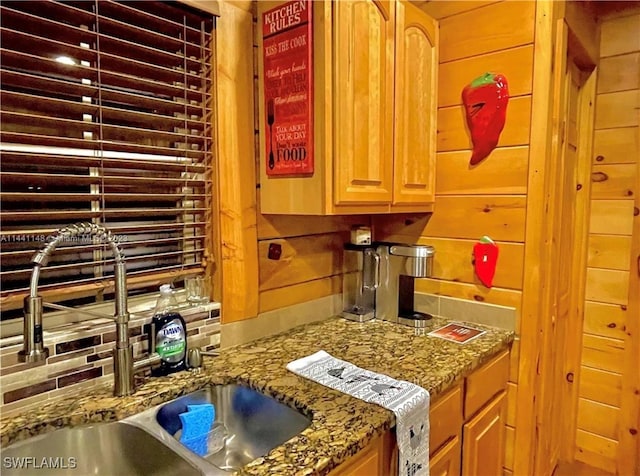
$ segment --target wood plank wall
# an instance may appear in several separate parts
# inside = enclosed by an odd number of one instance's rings
[[[405,216],[373,219],[377,238],[430,244],[436,247],[433,279],[424,279],[418,286],[419,291],[520,308],[522,295],[527,191],[534,49],[535,2],[511,2],[479,1],[439,2],[416,2],[422,9],[440,21],[440,63],[439,67],[437,163],[435,211],[431,217]],[[477,166],[470,168],[471,143],[466,126],[461,97],[462,88],[476,77],[488,71],[505,74],[509,84],[510,98],[505,126],[496,150]],[[486,289],[475,276],[471,261],[473,244],[485,234],[494,239],[501,249],[493,289]],[[519,352],[519,339],[512,348],[506,433],[505,475],[513,471]]]
[[[637,426],[637,421],[628,421],[635,412],[622,409],[625,379],[633,379],[633,375],[625,375],[625,353],[629,351],[628,328],[630,324],[629,305],[634,292],[630,286],[632,235],[634,216],[634,200],[640,192],[637,185],[639,148],[640,40],[638,33],[640,13],[629,14],[605,20],[602,24],[599,73],[597,87],[591,197],[591,207],[582,357],[580,376],[575,459],[612,473],[631,474],[624,471],[625,460],[634,459],[619,443],[621,433]]]
[[[343,243],[349,240],[349,231],[354,224],[370,225],[370,218],[366,216],[344,216],[326,217],[302,216],[261,215],[258,205],[257,218],[258,276],[258,312],[262,313],[342,292],[342,281]],[[257,44],[259,32],[255,1],[253,3],[254,35],[253,34],[254,97],[258,99],[258,49]],[[256,188],[259,190],[260,168],[266,165],[260,163],[258,113],[258,105],[256,100],[254,113]],[[279,259],[269,259],[269,247],[279,247],[281,251]]]

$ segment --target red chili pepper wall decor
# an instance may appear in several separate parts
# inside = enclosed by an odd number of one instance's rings
[[[487,157],[496,146],[505,123],[507,105],[509,97],[507,80],[502,74],[487,73],[475,79],[463,89],[462,98],[466,113],[467,124],[470,131],[473,147],[473,151],[470,161],[470,165],[475,165]]]
[[[474,245],[473,251],[474,265],[476,274],[484,286],[491,288],[496,269],[496,266],[499,253],[499,248],[491,238],[487,236],[483,236],[479,242]]]

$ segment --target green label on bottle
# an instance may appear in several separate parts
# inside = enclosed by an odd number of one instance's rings
[[[186,339],[185,332],[179,320],[175,319],[158,330],[156,338],[156,351],[163,361],[170,363],[176,363],[184,358],[186,350]]]

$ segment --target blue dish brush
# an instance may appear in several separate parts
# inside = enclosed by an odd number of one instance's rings
[[[208,451],[208,437],[212,427],[215,417],[215,407],[211,404],[201,404],[197,405],[187,405],[187,412],[179,414],[182,425],[182,431],[179,441],[186,447],[200,456],[205,456]]]

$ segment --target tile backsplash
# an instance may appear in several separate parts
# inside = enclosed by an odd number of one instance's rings
[[[44,361],[32,363],[19,363],[17,354],[22,348],[22,336],[0,338],[0,386],[2,394],[2,402],[0,409],[2,416],[10,416],[48,400],[55,399],[98,385],[113,384],[113,368],[112,351],[116,340],[115,326],[111,319],[98,319],[66,324],[44,332],[44,343],[51,355]],[[187,326],[188,347],[196,346],[209,350],[218,347],[220,342],[220,305],[215,302],[200,309],[180,310]],[[151,321],[151,316],[132,319],[129,324],[129,333],[135,359],[147,354],[149,341],[143,327]]]
[[[512,331],[517,331],[516,325],[517,321],[517,308],[472,301],[436,295],[420,293],[415,293],[415,305],[417,310],[423,312],[451,319],[480,324],[496,327]]]

